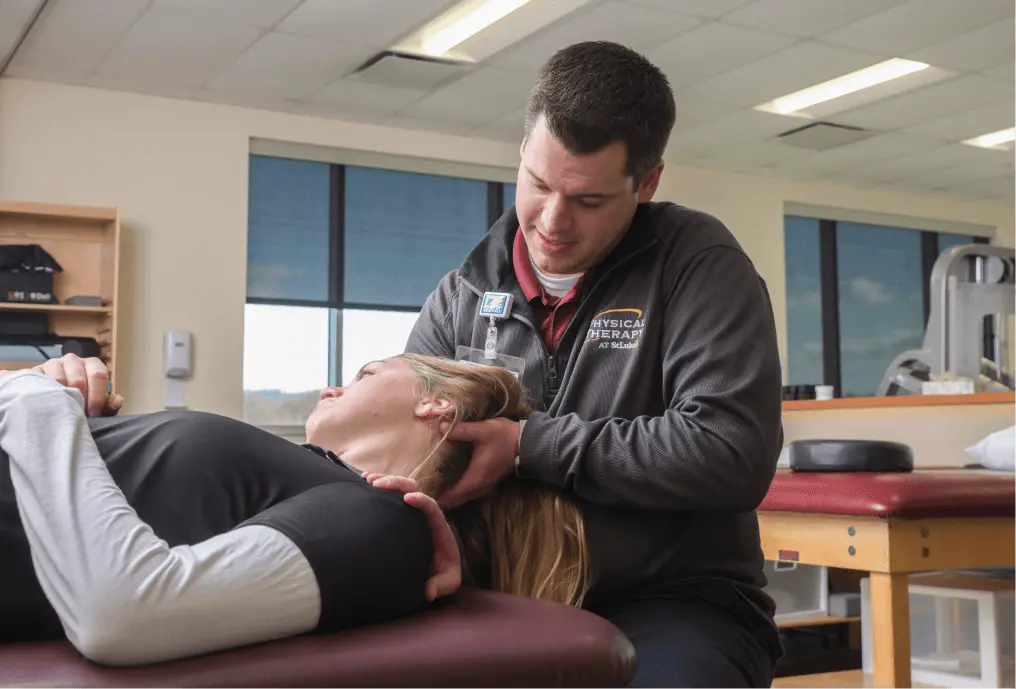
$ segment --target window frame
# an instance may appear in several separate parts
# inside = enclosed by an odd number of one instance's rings
[[[329,250],[328,300],[259,297],[245,296],[245,305],[309,307],[328,309],[330,313],[329,344],[328,349],[330,353],[328,386],[338,385],[343,380],[342,369],[342,341],[343,313],[348,310],[384,311],[406,313],[415,313],[421,310],[425,304],[413,305],[370,304],[348,302],[345,298],[345,217],[346,163],[327,162],[329,169],[329,223],[328,234]],[[505,182],[484,180],[487,186],[487,228],[492,227],[504,212],[503,197]],[[286,158],[278,154],[251,151],[249,156]],[[423,172],[430,175],[451,176],[442,172]],[[477,244],[482,238],[481,234],[477,239]]]
[[[823,356],[823,384],[832,386],[839,396],[842,392],[842,372],[839,276],[839,263],[837,237],[839,223],[846,221],[825,216],[805,215],[787,210],[784,216],[809,217],[818,221],[819,245],[822,338]],[[925,329],[930,315],[931,301],[930,279],[934,264],[938,257],[939,234],[965,234],[964,232],[931,230],[868,220],[862,221],[850,221],[921,232],[921,244],[923,322]],[[990,244],[990,237],[978,234],[969,234],[973,244]]]

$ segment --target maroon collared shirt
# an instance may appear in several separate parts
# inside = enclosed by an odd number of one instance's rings
[[[532,307],[544,342],[550,352],[555,352],[562,335],[578,309],[582,278],[579,278],[569,291],[561,298],[548,294],[540,282],[532,265],[523,233],[520,227],[516,232],[513,248],[513,267],[523,293]]]

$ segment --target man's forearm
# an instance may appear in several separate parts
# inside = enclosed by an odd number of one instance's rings
[[[536,414],[529,420],[521,441],[519,471],[521,476],[543,481],[597,503],[660,509],[749,511],[756,508],[767,493],[775,468],[779,448],[771,447],[762,431],[752,429],[758,424],[748,419],[730,419],[728,423],[703,425],[677,410],[669,410],[661,417],[640,417],[634,420],[606,419],[586,422],[574,414],[553,418],[545,414]],[[725,433],[722,429],[735,427],[741,430]]]

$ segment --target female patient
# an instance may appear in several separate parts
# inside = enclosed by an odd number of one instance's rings
[[[371,486],[361,475],[416,476],[421,490],[435,498],[464,472],[471,453],[444,440],[440,425],[503,416],[518,418],[528,413],[518,382],[506,371],[408,355],[366,365],[351,386],[326,390],[307,422],[307,446],[300,446],[228,417],[196,412],[166,412],[119,418],[86,418],[80,393],[36,372],[19,372],[0,378],[0,546],[5,558],[0,574],[0,640],[67,637],[90,660],[120,665],[154,662],[303,633],[379,622],[421,610],[437,593],[430,567],[446,525],[432,500],[418,493],[407,497]],[[586,584],[587,558],[578,510],[559,496],[508,482],[484,500],[472,528],[463,534],[469,556],[505,564],[491,567],[491,585],[496,589],[569,603],[580,603]],[[443,548],[459,555],[449,530]],[[404,502],[429,510],[431,527],[423,516]]]

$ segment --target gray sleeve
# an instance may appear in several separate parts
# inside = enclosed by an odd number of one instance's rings
[[[405,351],[410,353],[448,358],[453,358],[455,354],[454,308],[458,290],[457,271],[452,271],[444,276],[434,291],[430,294],[408,339]]]
[[[782,378],[773,313],[767,289],[746,255],[734,247],[718,246],[701,251],[681,266],[666,298],[662,350],[663,389],[669,406],[662,416],[584,420],[573,414],[552,418],[539,412],[530,418],[521,437],[520,473],[572,491],[593,502],[662,509],[751,511],[766,497],[782,444],[781,403]]]
[[[292,541],[268,526],[237,529],[194,545],[171,548],[136,513],[113,480],[90,435],[81,394],[35,372],[19,372],[0,378],[0,446],[9,455],[12,484],[38,580],[72,644],[88,659],[106,665],[131,665],[164,661],[313,631],[321,612],[317,581],[307,560]]]

